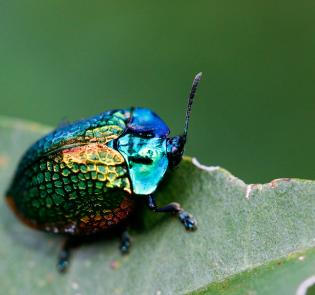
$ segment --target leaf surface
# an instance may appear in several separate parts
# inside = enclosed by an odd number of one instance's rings
[[[222,168],[201,166],[197,161],[186,158],[176,170],[170,172],[162,183],[157,194],[157,198],[160,205],[173,201],[180,202],[185,209],[194,214],[198,221],[198,230],[192,233],[186,232],[178,220],[174,217],[142,210],[139,220],[143,226],[133,231],[131,254],[123,257],[119,254],[117,237],[84,246],[74,251],[69,271],[64,276],[57,273],[55,266],[57,255],[62,242],[62,237],[36,231],[28,228],[19,222],[5,204],[4,195],[19,159],[31,143],[47,132],[50,128],[33,123],[1,117],[0,122],[0,185],[2,198],[0,204],[0,282],[1,290],[6,290],[5,294],[148,294],[181,294],[193,292],[197,294],[265,294],[263,286],[278,288],[278,294],[294,294],[300,283],[314,272],[315,253],[308,249],[315,245],[315,181],[292,179],[275,180],[267,184],[248,185]]]

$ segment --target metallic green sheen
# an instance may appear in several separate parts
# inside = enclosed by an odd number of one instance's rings
[[[44,224],[48,226],[56,224],[55,228],[59,228],[58,224],[67,225],[72,220],[77,220],[85,216],[95,215],[106,210],[112,210],[119,207],[123,200],[128,194],[117,188],[113,188],[107,187],[105,182],[101,182],[92,180],[93,171],[76,174],[72,171],[65,176],[63,174],[64,169],[63,164],[55,155],[51,155],[33,163],[32,168],[27,170],[25,174],[16,182],[16,186],[12,187],[10,192],[15,198],[19,211],[24,213],[24,218],[36,224]],[[55,169],[48,172],[44,165],[48,166],[52,165]],[[127,176],[127,168],[122,176]],[[43,178],[44,174],[50,177]],[[59,172],[54,172],[54,170],[59,170]],[[75,179],[74,183],[71,179]],[[83,180],[78,180],[77,177]]]
[[[84,144],[88,141],[86,138],[90,136],[92,130],[100,127],[112,125],[122,127],[120,128],[125,129],[127,124],[130,119],[130,115],[131,109],[126,109],[122,110],[111,110],[89,118],[77,121],[71,123],[56,129],[42,138],[31,146],[22,159],[19,165],[17,173],[25,170],[35,159],[35,161],[49,153],[57,150],[58,149],[64,149],[66,145],[77,145]],[[91,134],[100,142],[104,141],[103,134]]]
[[[125,131],[127,123],[130,119],[130,110],[123,110],[119,111],[112,111],[81,121],[76,122],[55,130],[38,141],[28,150],[22,159],[11,185],[7,193],[8,202],[20,218],[29,225],[47,231],[74,234],[87,234],[99,231],[118,223],[132,211],[133,202],[130,198],[130,183],[127,165],[121,156],[121,161],[115,162],[116,152],[112,149],[107,150],[101,147],[107,146],[106,142],[112,138],[116,138]],[[90,146],[94,148],[91,159],[77,163],[65,160],[65,151],[69,150],[68,154],[78,156],[81,148],[85,157],[87,152],[83,149]],[[114,134],[119,130],[120,134]]]

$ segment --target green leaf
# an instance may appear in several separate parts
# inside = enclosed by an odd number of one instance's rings
[[[202,166],[195,160],[186,157],[179,167],[167,175],[157,194],[158,203],[163,204],[172,201],[177,201],[198,219],[198,230],[194,233],[186,232],[177,218],[142,210],[140,221],[143,226],[133,232],[133,246],[129,255],[122,257],[118,250],[118,238],[114,237],[106,240],[84,246],[74,251],[69,272],[64,275],[58,274],[54,265],[63,238],[30,229],[20,223],[8,208],[3,200],[0,204],[0,288],[7,294],[167,294],[180,294],[192,292],[196,294],[294,294],[300,284],[315,273],[315,250],[308,250],[315,245],[315,181],[292,179],[279,179],[263,185],[247,185],[222,168]],[[29,145],[49,130],[49,128],[19,120],[0,118],[0,186],[3,196],[19,159]]]

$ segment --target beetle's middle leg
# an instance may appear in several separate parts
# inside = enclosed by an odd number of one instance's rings
[[[122,254],[128,254],[130,249],[131,244],[131,240],[128,232],[126,228],[122,233],[121,235],[120,244],[119,248]]]
[[[156,204],[155,198],[153,195],[149,195],[147,201],[148,206],[152,211],[157,212],[165,212],[172,213],[178,215],[179,218],[182,223],[187,230],[195,230],[196,228],[197,222],[195,218],[189,213],[185,211],[181,207],[179,203],[173,202],[163,207],[159,208]]]
[[[79,241],[77,238],[73,237],[69,236],[71,237],[67,237],[63,244],[59,254],[58,256],[57,267],[58,271],[62,273],[66,271],[69,265],[71,253],[71,250],[79,245]]]

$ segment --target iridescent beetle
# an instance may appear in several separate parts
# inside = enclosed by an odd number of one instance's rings
[[[53,131],[32,145],[21,160],[12,183],[7,193],[7,202],[19,218],[28,225],[34,228],[49,232],[65,234],[67,238],[59,255],[57,267],[60,271],[64,271],[69,263],[70,251],[74,244],[76,237],[91,235],[110,229],[122,223],[134,211],[136,198],[142,198],[147,200],[148,207],[155,212],[167,212],[176,214],[187,230],[193,230],[196,226],[196,221],[192,215],[182,209],[178,203],[171,203],[164,207],[158,208],[153,195],[167,170],[177,165],[181,161],[187,136],[188,126],[192,103],[199,82],[201,78],[201,72],[194,79],[188,101],[184,131],[183,135],[168,138],[169,128],[155,113],[148,109],[142,108],[134,108],[108,111],[92,117],[69,124]],[[128,233],[123,231],[120,248],[123,253],[129,251],[130,241]]]

